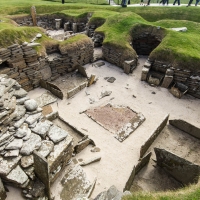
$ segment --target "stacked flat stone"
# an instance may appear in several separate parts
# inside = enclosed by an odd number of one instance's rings
[[[42,157],[47,159],[50,171],[49,170],[50,181],[53,182],[60,172],[56,169],[62,169],[64,163],[68,162],[72,155],[73,150],[72,141],[72,137],[65,131],[44,118],[42,114],[42,109],[38,107],[37,102],[28,98],[27,93],[18,83],[16,80],[10,78],[6,75],[1,74],[0,77],[0,177],[3,182],[18,187],[23,188],[23,193],[25,197],[30,199],[32,198],[39,197],[38,192],[37,195],[33,192],[35,185],[43,185],[42,187],[41,195],[44,191],[44,186],[38,179],[37,181],[34,171],[33,151],[36,150]],[[35,183],[39,181],[39,184]]]
[[[9,59],[11,55],[11,51],[10,50],[5,48],[1,48],[0,51],[0,64],[4,62]]]

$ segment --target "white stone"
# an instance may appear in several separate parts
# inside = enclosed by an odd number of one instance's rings
[[[187,27],[181,27],[179,28],[171,28],[171,30],[179,32],[186,32],[187,31]]]
[[[54,125],[52,126],[51,127],[48,134],[49,138],[55,143],[57,143],[61,141],[68,136],[68,133],[64,130],[60,128],[57,126]]]
[[[21,159],[21,166],[24,168],[26,168],[32,165],[33,165],[34,161],[33,155],[28,155],[30,156],[23,156]]]
[[[38,108],[38,104],[37,103],[34,99],[29,99],[31,100],[28,100],[24,102],[25,108],[29,111],[34,111]]]
[[[41,144],[41,137],[39,135],[32,133],[29,140],[25,141],[24,142],[20,152],[23,155],[29,155],[36,149],[40,148]]]
[[[22,147],[23,141],[22,139],[15,139],[4,149],[9,150],[13,150],[20,149]]]
[[[41,38],[42,36],[42,34],[38,33],[36,36],[36,38]]]
[[[47,120],[43,121],[39,121],[41,122],[37,123],[36,126],[31,130],[41,136],[43,138],[45,138],[46,135],[49,130],[51,125],[52,125],[52,122],[51,122]]]
[[[28,177],[25,173],[20,167],[18,164],[17,167],[10,172],[7,176],[6,178],[10,181],[21,185],[25,183],[28,179]]]
[[[15,149],[17,150],[11,150],[7,151],[7,153],[3,156],[6,157],[15,157],[19,156],[19,149]]]
[[[40,149],[39,148],[38,153],[42,155],[44,157],[46,157],[53,151],[54,145],[52,141],[44,140],[43,139]]]
[[[17,131],[14,135],[15,137],[22,138],[28,134],[30,134],[31,130],[29,129],[27,124],[25,122]]]
[[[40,113],[35,114],[31,115],[24,121],[30,125],[34,123],[40,118],[42,114]]]

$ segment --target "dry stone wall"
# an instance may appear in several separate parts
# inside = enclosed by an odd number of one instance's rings
[[[85,43],[78,42],[72,47],[65,48],[65,47],[60,48],[61,54],[59,53],[47,56],[48,57],[39,56],[36,51],[33,47],[40,44],[34,43],[24,43],[21,45],[15,44],[6,48],[0,48],[0,74],[7,74],[9,78],[12,78],[19,82],[23,89],[29,91],[39,86],[41,79],[47,81],[52,81],[56,79],[60,76],[72,71],[76,69],[78,65],[84,65],[90,62],[92,62],[93,58],[93,45],[92,40],[89,38],[83,42]]]
[[[71,158],[74,149],[73,146],[73,140],[69,133],[55,125],[44,117],[42,113],[42,108],[38,107],[37,102],[28,98],[27,93],[16,80],[10,78],[6,74],[0,76],[0,177],[4,183],[23,188],[23,195],[27,198],[34,198],[44,195],[44,186],[41,182],[44,182],[43,177],[35,174],[34,169],[35,166],[33,154],[34,149],[45,161],[46,159],[49,170],[48,180],[49,184],[53,182],[62,171],[64,167]],[[40,191],[37,187],[42,188]]]
[[[157,83],[163,87],[168,88],[174,84],[179,83],[180,87],[182,84],[182,88],[179,88],[181,91],[183,87],[187,89],[187,93],[197,98],[200,98],[200,71],[194,71],[178,68],[174,68],[171,63],[157,60],[148,60],[145,64],[143,68],[142,73],[141,80],[149,82],[151,85],[151,79],[149,79],[150,75],[153,74],[155,78],[156,78],[158,82]],[[164,78],[159,80],[159,76],[163,77]],[[156,86],[155,82],[154,83]]]
[[[72,31],[76,30],[76,32],[82,32],[86,30],[87,18],[87,17],[81,19],[81,21],[77,22],[64,16],[58,15],[37,15],[36,19],[37,23],[37,26],[41,27],[45,29],[54,30],[59,29],[56,25],[57,19],[59,20],[60,28],[64,29],[66,31]],[[14,17],[13,20],[18,24],[21,26],[34,26],[33,21],[31,16],[25,16],[21,17]],[[75,29],[73,28],[76,27]]]

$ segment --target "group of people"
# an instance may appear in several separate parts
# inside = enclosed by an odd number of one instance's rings
[[[122,0],[122,4],[121,2],[122,7],[126,7],[128,3],[129,4],[130,4],[130,0]],[[166,5],[168,5],[169,1],[170,0],[160,0],[159,4]],[[147,0],[147,2],[145,5],[144,1],[145,0],[141,0],[140,5],[144,5],[145,6],[146,4],[146,6],[150,5],[150,1],[152,0]],[[179,6],[180,4],[180,0],[174,0],[173,4],[174,6],[177,2]],[[189,2],[187,6],[186,7],[192,6],[191,5],[193,1],[194,0],[189,0]],[[200,1],[200,0],[196,0],[195,6],[197,6]],[[157,2],[158,4],[158,1]]]

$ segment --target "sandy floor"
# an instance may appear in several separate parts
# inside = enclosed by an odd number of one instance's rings
[[[115,185],[118,189],[122,191],[133,167],[133,166],[137,164],[139,157],[139,149],[141,147],[164,117],[168,112],[170,115],[170,119],[178,119],[180,118],[198,126],[200,122],[200,114],[199,110],[200,104],[200,100],[186,95],[181,99],[177,99],[171,95],[167,89],[159,87],[151,87],[145,82],[140,81],[142,67],[147,57],[142,57],[139,59],[140,65],[134,70],[133,74],[127,75],[123,72],[123,70],[111,64],[107,63],[103,66],[99,67],[93,67],[90,64],[86,65],[87,73],[90,74],[96,74],[99,78],[96,84],[84,89],[74,97],[70,99],[58,100],[58,102],[53,104],[52,107],[54,111],[59,111],[60,116],[68,122],[82,131],[87,130],[85,131],[101,150],[99,153],[92,153],[89,147],[77,155],[77,158],[87,159],[99,155],[102,157],[101,161],[84,167],[88,177],[92,182],[97,176],[97,182],[92,197],[94,197],[98,194],[112,185]],[[85,114],[84,113],[80,114],[79,113],[89,108],[104,105],[110,102],[119,105],[129,106],[132,110],[142,113],[146,119],[141,126],[122,143],[115,139],[112,134],[96,123]],[[39,88],[28,93],[31,98],[35,98],[42,94],[44,90]],[[110,96],[99,99],[102,90],[108,90],[113,92]],[[106,77],[115,77],[116,79],[115,83],[109,83],[104,78]],[[95,99],[95,104],[89,104],[89,98]],[[55,200],[59,200],[60,198],[56,196]],[[57,196],[56,191],[51,191]],[[9,194],[8,200],[12,199]],[[86,95],[86,91],[87,91],[90,95]]]

